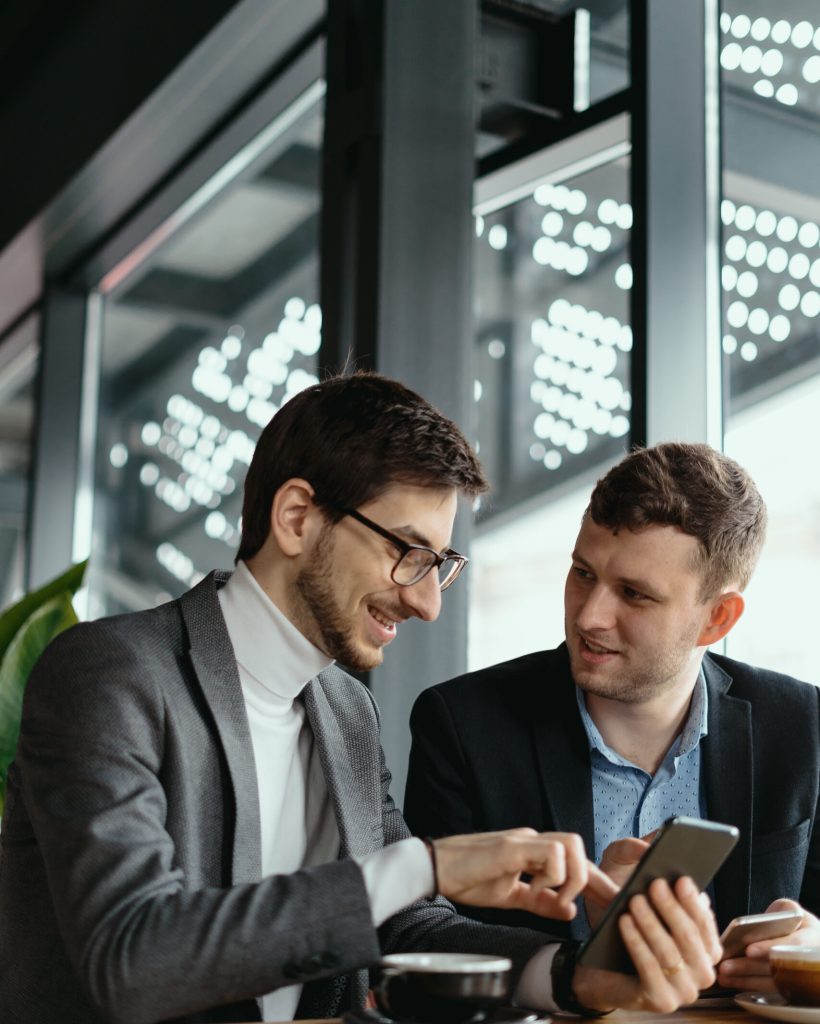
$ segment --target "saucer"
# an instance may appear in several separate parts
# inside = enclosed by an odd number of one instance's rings
[[[788,1022],[792,1024],[820,1024],[820,1007],[790,1005],[778,994],[768,994],[752,992],[748,992],[735,995],[735,1002],[748,1012],[773,1020]]]

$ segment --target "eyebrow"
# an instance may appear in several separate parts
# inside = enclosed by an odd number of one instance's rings
[[[416,528],[408,524],[400,526],[390,530],[404,539],[407,538],[409,543],[417,544],[435,551],[437,550],[428,537],[419,532]],[[437,553],[442,553],[448,549],[450,545],[446,545]]]
[[[663,601],[666,599],[664,595],[658,591],[657,587],[646,580],[638,578],[630,578],[622,576],[618,578],[618,582],[646,595],[656,601]],[[572,560],[583,564],[583,566],[595,572],[592,565],[581,555],[577,551],[577,549],[572,552]]]

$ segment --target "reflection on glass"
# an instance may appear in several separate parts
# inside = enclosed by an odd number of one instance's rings
[[[258,434],[280,406],[300,390],[315,382],[322,314],[318,305],[319,153],[322,113],[315,107],[276,142],[250,176],[236,182],[157,252],[104,308],[93,549],[90,579],[90,616],[149,605],[181,593],[212,568],[231,566],[239,537],[242,484]]]
[[[545,624],[560,635],[562,583],[581,513],[596,475],[625,452],[630,427],[629,354],[633,345],[627,307],[632,278],[628,252],[632,213],[628,198],[628,160],[618,159],[568,181],[540,184],[532,194],[476,221],[476,393],[479,452],[494,488],[481,509],[479,535],[473,547],[469,661],[474,666],[547,644],[547,636],[533,633],[541,596],[547,590],[558,599],[557,621]],[[494,516],[504,510],[504,526],[494,526]]]
[[[531,195],[476,221],[476,316],[478,431],[480,453],[494,487],[485,515],[561,484],[588,467],[610,460],[623,450],[629,429],[629,353],[633,342],[628,321],[628,294],[631,284],[628,245],[632,214],[627,197],[628,162],[619,159],[566,183],[539,185]]]
[[[816,115],[820,112],[820,94],[817,87],[820,82],[820,12],[813,0],[784,0],[776,3],[771,0],[729,0],[723,3],[720,19],[721,39],[720,59],[724,88],[732,94],[751,93],[776,111],[778,107],[803,109]]]
[[[818,500],[814,444],[820,400],[820,192],[816,169],[820,164],[820,9],[809,0],[725,0],[721,11],[724,144],[723,257],[724,372],[728,382],[725,450],[747,467],[757,481],[770,510],[769,539],[749,590],[745,616],[727,640],[727,651],[734,656],[820,683],[820,664],[808,641],[813,593],[808,582],[820,567],[820,545],[816,528]]]

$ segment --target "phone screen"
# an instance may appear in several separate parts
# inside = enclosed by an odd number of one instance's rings
[[[701,891],[707,886],[736,843],[739,835],[737,828],[704,820],[680,816],[669,820],[658,833],[650,846],[590,937],[578,953],[577,962],[584,965],[631,974],[635,974],[635,968],[623,943],[618,926],[618,917],[625,911],[632,896],[645,892],[655,878],[664,878],[672,884],[683,875],[689,875]]]

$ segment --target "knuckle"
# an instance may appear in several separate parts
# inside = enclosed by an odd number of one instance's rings
[[[656,1001],[656,1012],[663,1014],[676,1012],[681,1002],[674,992],[670,991],[658,997]]]
[[[707,988],[711,986],[715,983],[717,976],[715,968],[711,965],[706,965],[699,971],[697,980],[699,988]]]

